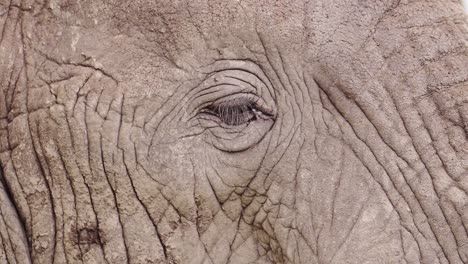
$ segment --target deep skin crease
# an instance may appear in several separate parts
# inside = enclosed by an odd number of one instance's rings
[[[10,0],[0,4],[0,164],[3,172],[0,205],[1,260],[8,263],[412,263],[468,263],[468,91],[468,25],[459,1],[362,0],[348,1],[116,1],[30,1]]]

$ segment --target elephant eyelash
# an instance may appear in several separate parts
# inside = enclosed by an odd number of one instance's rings
[[[217,117],[221,122],[229,126],[237,126],[249,123],[256,120],[260,118],[265,118],[271,116],[271,114],[260,106],[257,101],[249,98],[241,97],[242,98],[237,98],[226,101],[216,102],[204,108],[202,112],[210,114]]]

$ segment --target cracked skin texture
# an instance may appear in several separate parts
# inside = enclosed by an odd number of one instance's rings
[[[5,0],[0,2],[0,159],[2,178],[0,189],[0,263],[397,263],[468,263],[468,25],[459,1],[438,0],[240,1],[125,1]]]

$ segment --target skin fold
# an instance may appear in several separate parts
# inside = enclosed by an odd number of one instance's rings
[[[255,1],[251,0],[219,1],[50,0],[46,1],[6,0],[0,3],[0,239],[0,263],[388,263],[468,263],[468,25],[460,0],[425,0]]]

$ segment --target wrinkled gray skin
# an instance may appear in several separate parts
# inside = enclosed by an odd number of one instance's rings
[[[58,0],[41,1],[1,0],[0,9],[0,162],[3,174],[0,192],[0,263],[382,263],[468,263],[468,25],[459,0],[400,0],[218,1],[188,0],[182,1]]]

